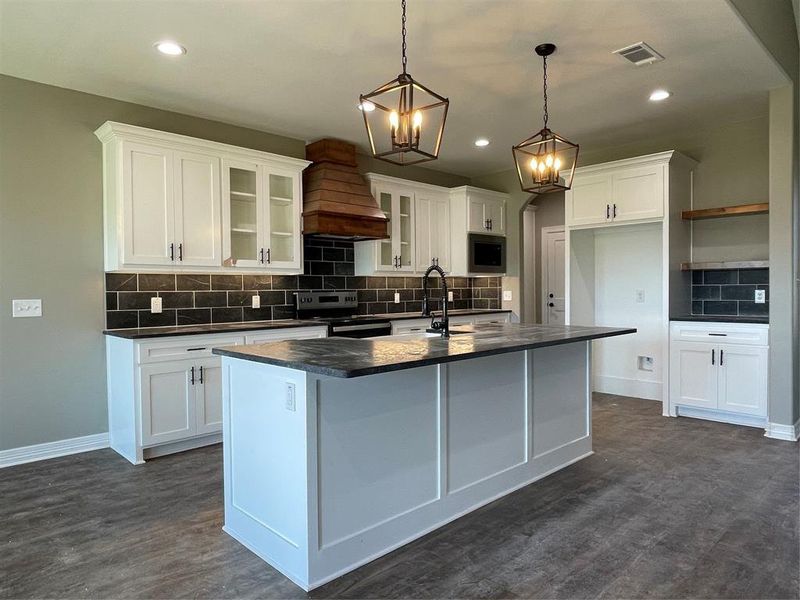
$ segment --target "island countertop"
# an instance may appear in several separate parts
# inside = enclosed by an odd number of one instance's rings
[[[332,377],[350,378],[493,355],[635,333],[636,328],[616,328],[519,324],[484,324],[451,327],[451,336],[448,341],[439,337],[401,336],[372,339],[359,339],[334,337],[304,340],[289,340],[259,345],[238,346],[214,348],[212,353],[228,357],[284,367]]]

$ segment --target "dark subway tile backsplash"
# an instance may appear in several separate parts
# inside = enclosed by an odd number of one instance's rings
[[[354,254],[352,242],[307,238],[304,243],[305,275],[213,274],[194,274],[106,273],[106,324],[109,329],[176,325],[186,325],[295,318],[294,295],[296,291],[345,289],[357,291],[359,306],[354,312],[361,314],[371,314],[421,311],[422,277],[418,275],[390,276],[354,276]],[[458,309],[483,308],[500,309],[500,277],[473,278],[448,277],[448,287],[453,293],[452,307]],[[429,279],[432,310],[440,310],[440,282],[438,277]],[[161,296],[163,312],[155,315],[149,311],[152,296]],[[261,308],[251,309],[253,295],[259,295]],[[399,294],[400,302],[394,303],[395,292]]]
[[[721,316],[769,316],[769,269],[734,269],[732,270],[700,270],[692,272],[692,313],[698,315]],[[766,302],[757,304],[754,297],[756,290],[765,290]]]

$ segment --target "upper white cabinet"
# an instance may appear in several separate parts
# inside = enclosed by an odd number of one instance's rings
[[[572,188],[565,193],[565,213],[567,226],[574,228],[602,226],[619,223],[657,221],[664,218],[668,205],[668,188],[666,184],[671,153],[664,153],[660,155],[653,155],[576,169]]]
[[[416,227],[416,270],[424,272],[428,267],[434,264],[439,266],[448,273],[451,269],[450,254],[450,214],[449,197],[445,194],[433,192],[422,192],[416,195],[415,203]]]
[[[301,214],[301,174],[308,161],[291,158],[108,121],[94,133],[103,142],[104,182],[105,265],[107,271],[145,267],[154,269],[201,268],[208,270],[251,269],[266,272],[300,272],[302,265]]]
[[[370,183],[373,195],[389,221],[387,239],[355,243],[356,275],[385,274],[422,273],[433,264],[437,264],[449,274],[457,276],[480,275],[468,271],[468,233],[478,233],[486,235],[506,236],[506,194],[470,187],[446,188],[370,173],[365,176]]]
[[[474,233],[487,233],[495,235],[505,235],[506,231],[505,217],[506,205],[505,195],[470,187],[465,187],[464,192],[466,196],[467,214],[467,231]]]
[[[300,174],[272,168],[268,165],[234,160],[223,160],[223,208],[224,254],[227,258],[225,266],[271,270],[300,270],[302,238],[299,228],[301,216]]]

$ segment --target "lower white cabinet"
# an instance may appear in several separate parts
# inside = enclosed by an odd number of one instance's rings
[[[107,336],[107,358],[109,433],[110,446],[132,463],[139,464],[148,458],[221,441],[222,415],[222,379],[221,358],[211,353],[213,347],[265,343],[290,339],[320,338],[327,335],[327,326],[314,326],[280,329],[258,330],[236,335],[225,333],[142,339],[129,339]]]
[[[703,417],[715,420],[757,425],[766,420],[768,391],[768,325],[746,324],[672,322],[671,327],[670,354],[670,414]]]

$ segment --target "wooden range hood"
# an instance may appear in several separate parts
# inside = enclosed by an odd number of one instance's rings
[[[388,220],[371,194],[369,186],[357,170],[356,154],[354,145],[336,139],[323,139],[306,146],[306,159],[314,163],[305,169],[303,176],[304,189],[303,208],[303,234],[358,240],[382,239],[388,237],[387,224]]]

